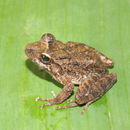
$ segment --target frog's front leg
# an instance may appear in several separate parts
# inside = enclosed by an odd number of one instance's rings
[[[44,104],[39,107],[42,108],[46,106],[51,106],[52,105],[61,103],[65,101],[71,94],[74,88],[74,85],[70,83],[70,84],[65,85],[60,93],[54,98],[50,99],[46,99],[38,98],[37,100],[45,101],[49,101],[49,103],[48,104]]]

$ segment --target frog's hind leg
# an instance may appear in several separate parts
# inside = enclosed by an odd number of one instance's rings
[[[82,114],[83,114],[90,104],[102,97],[116,82],[117,81],[117,77],[115,73],[110,73],[112,74],[109,74],[103,77],[98,80],[92,85],[90,90],[88,90],[89,95],[88,93],[86,96],[86,97],[88,100],[86,104],[81,113]]]
[[[85,105],[82,110],[81,113],[82,114],[84,114],[89,105],[99,98],[98,96],[97,98],[91,101],[90,101],[86,104]]]
[[[114,66],[114,61],[113,63],[112,59],[109,58],[101,53],[97,51],[96,53],[98,54],[102,62],[106,67],[111,68]]]

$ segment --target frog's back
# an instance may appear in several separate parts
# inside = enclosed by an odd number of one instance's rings
[[[59,49],[55,48],[54,50],[54,47],[52,52],[51,50],[51,54],[55,61],[54,62],[60,65],[61,69],[62,67],[63,74],[71,79],[74,84],[78,84],[82,82],[81,81],[85,79],[93,73],[95,73],[104,74],[108,72],[106,68],[107,67],[103,67],[103,64],[99,58],[98,54],[97,56],[97,51],[95,49],[84,44],[72,42],[68,42],[68,43],[61,46],[63,47]]]
[[[97,58],[96,54],[94,50],[94,48],[93,48],[81,43],[72,42],[68,42],[66,45],[66,49],[65,47],[66,52],[70,55],[72,59],[80,64],[85,64],[87,65],[91,62],[92,65],[92,60],[94,64],[94,59]]]
[[[97,65],[95,66],[109,68],[113,67],[114,64],[113,61],[101,53],[97,50],[89,46],[82,43],[70,42],[69,41],[66,45],[66,48],[65,49],[68,54],[69,52],[69,54],[72,58],[72,59],[77,61],[77,62],[82,64],[86,64],[87,67],[90,64]]]

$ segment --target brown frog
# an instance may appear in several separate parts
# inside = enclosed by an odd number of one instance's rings
[[[115,73],[113,73],[109,74],[108,69],[108,68],[112,68],[114,64],[112,60],[105,56],[103,54],[91,47],[82,43],[72,42],[71,41],[66,43],[65,44],[60,41],[56,40],[54,36],[49,33],[47,33],[42,36],[40,40],[36,42],[28,44],[25,49],[25,52],[28,57],[42,69],[46,70],[53,78],[65,86],[63,88],[62,90],[58,95],[51,99],[43,99],[38,97],[37,100],[46,101],[49,103],[41,106],[41,108],[52,105],[61,103],[63,102],[70,97],[74,88],[74,85],[79,85],[79,87],[75,95],[75,100],[68,100],[68,102],[73,104],[71,104],[67,106],[60,106],[55,109],[60,109],[85,105],[85,106],[82,112],[83,114],[88,105],[90,104],[98,99],[104,95],[114,84],[117,80],[117,77]]]

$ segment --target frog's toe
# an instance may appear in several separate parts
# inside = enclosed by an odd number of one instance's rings
[[[54,99],[56,96],[56,95],[54,91],[51,91],[51,95],[53,96]]]
[[[50,102],[54,99],[45,99],[38,97],[34,100],[37,101],[45,101]]]
[[[40,97],[37,97],[35,100],[36,102],[39,101]]]

